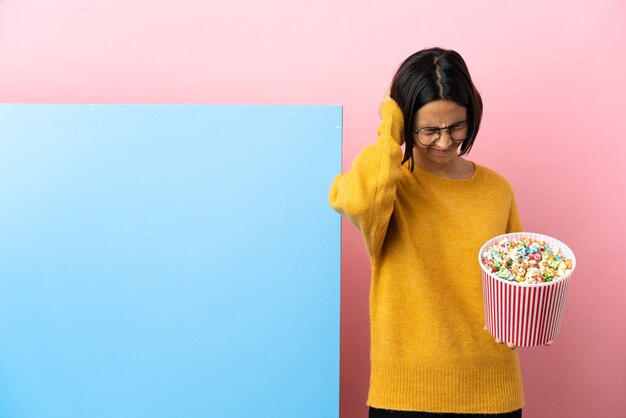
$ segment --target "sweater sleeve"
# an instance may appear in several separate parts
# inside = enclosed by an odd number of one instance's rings
[[[360,231],[365,241],[368,252],[371,258],[375,260],[380,252],[392,213],[396,192],[396,185],[402,175],[401,162],[402,158],[403,128],[403,113],[395,101],[389,99],[381,107],[381,123],[378,129],[378,139],[375,144],[367,147],[356,157],[350,170],[346,173],[338,175],[333,181],[329,195],[330,204],[334,210],[346,216]]]
[[[518,232],[522,232],[523,230],[516,203],[515,197],[512,193],[509,214],[506,233]]]

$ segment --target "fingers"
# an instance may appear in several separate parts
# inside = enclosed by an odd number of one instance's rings
[[[506,344],[508,348],[513,350],[517,348],[517,345],[513,343],[507,342]],[[501,338],[496,337],[494,341],[498,344],[502,344],[505,342],[500,339]],[[482,328],[486,331],[488,330],[487,326],[486,325]]]
[[[390,90],[388,90],[385,94],[380,104],[379,109],[379,116],[381,116],[382,118],[381,112],[383,104],[388,101],[391,100],[390,94]]]
[[[506,344],[509,349],[516,349],[517,347],[517,345],[513,343],[507,342]],[[550,346],[554,344],[555,340],[552,339],[543,344],[546,346]],[[497,344],[501,344],[506,343],[500,339],[496,337],[495,340],[495,341]],[[489,329],[485,325],[483,329],[486,331]]]
[[[508,348],[513,350],[517,348],[517,345],[513,343],[507,342],[506,345]],[[495,338],[495,342],[498,344],[503,344],[504,342],[499,338]]]

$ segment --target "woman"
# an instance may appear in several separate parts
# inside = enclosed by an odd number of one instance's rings
[[[479,129],[482,115],[482,102],[461,56],[456,51],[433,48],[420,51],[407,58],[393,78],[390,94],[381,105],[377,143],[362,150],[349,171],[334,178],[329,197],[331,206],[350,220],[362,232],[371,262],[372,278],[370,295],[371,371],[369,395],[370,417],[416,417],[446,414],[491,414],[504,417],[520,417],[524,399],[518,356],[512,345],[496,344],[484,329],[481,278],[477,255],[482,244],[494,236],[522,230],[513,192],[508,182],[494,171],[462,158],[471,149]]]

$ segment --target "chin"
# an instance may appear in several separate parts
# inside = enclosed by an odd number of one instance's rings
[[[447,163],[453,160],[458,157],[456,150],[452,149],[442,153],[430,151],[427,154],[429,159],[434,162],[443,163]]]

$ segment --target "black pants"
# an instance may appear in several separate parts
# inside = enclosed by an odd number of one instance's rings
[[[374,408],[370,406],[369,411],[369,418],[522,418],[522,410],[520,409],[508,413],[492,414],[467,414],[445,413],[414,412],[412,411],[394,411]]]

